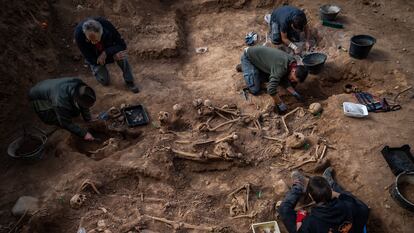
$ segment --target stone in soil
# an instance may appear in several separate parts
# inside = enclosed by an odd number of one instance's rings
[[[17,201],[13,207],[12,210],[12,214],[15,216],[21,216],[26,212],[30,214],[34,213],[35,211],[39,209],[39,201],[37,198],[29,196],[21,196]]]

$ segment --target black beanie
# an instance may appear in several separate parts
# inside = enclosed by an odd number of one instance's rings
[[[77,104],[81,107],[85,108],[89,108],[93,106],[96,100],[96,96],[94,90],[90,87],[86,85],[82,85],[78,87],[75,94],[75,100]]]

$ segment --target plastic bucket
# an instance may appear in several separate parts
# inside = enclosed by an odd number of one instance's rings
[[[349,52],[350,56],[359,59],[363,59],[367,57],[371,49],[376,42],[376,40],[374,37],[367,35],[356,35],[351,38]]]
[[[327,57],[325,54],[321,53],[310,53],[312,54],[308,54],[303,57],[302,61],[305,67],[308,69],[309,73],[313,74],[317,74],[320,73],[326,61]]]

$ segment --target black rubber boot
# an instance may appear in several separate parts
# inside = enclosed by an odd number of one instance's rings
[[[134,93],[139,93],[139,89],[133,82],[129,82],[125,84],[127,85],[127,87]]]
[[[305,189],[306,183],[306,179],[304,175],[301,171],[297,170],[295,170],[291,173],[291,177],[293,181],[293,184],[302,187],[303,192]]]
[[[331,187],[334,185],[335,181],[333,175],[334,172],[332,167],[328,167],[323,173],[323,176],[328,182]]]

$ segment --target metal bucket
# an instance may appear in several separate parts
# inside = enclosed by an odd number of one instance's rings
[[[47,134],[43,131],[35,127],[28,130],[24,130],[23,134],[19,136],[10,143],[8,147],[8,154],[11,158],[20,160],[33,161],[39,160],[43,158],[43,153],[45,145],[47,141]],[[24,144],[28,142],[28,138],[33,142],[39,143],[33,146],[33,148],[30,148],[26,151],[22,151],[21,149],[24,145]]]
[[[322,20],[326,20],[331,21],[335,20],[337,16],[341,10],[341,8],[335,5],[334,5],[327,4],[320,7],[320,16]]]
[[[412,172],[404,172],[399,174],[396,178],[395,182],[392,186],[390,190],[390,193],[394,200],[402,207],[412,212],[414,212],[414,195],[413,197],[414,192],[410,192],[412,193],[410,197],[407,196],[410,188],[414,191],[414,171],[410,171]]]

